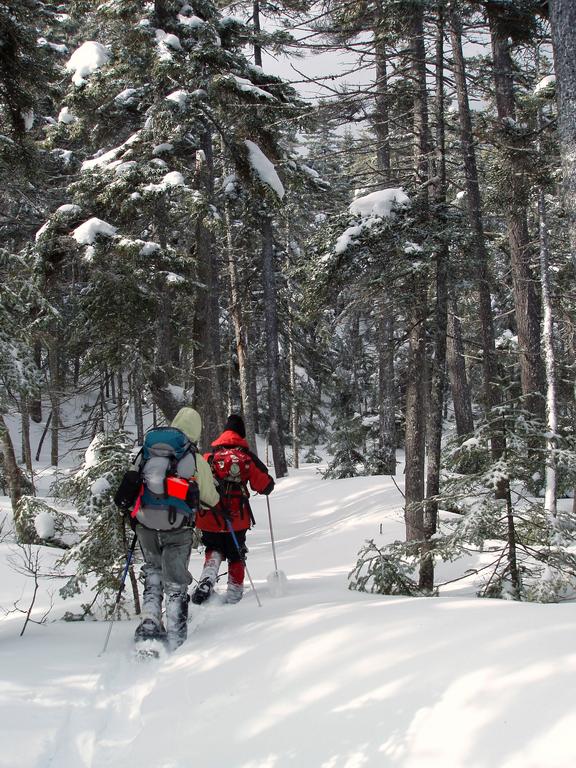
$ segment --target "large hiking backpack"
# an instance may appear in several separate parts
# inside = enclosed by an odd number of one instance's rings
[[[196,513],[199,507],[199,492],[196,476],[196,447],[181,430],[171,427],[163,427],[150,429],[145,436],[137,469],[126,474],[114,500],[122,508],[131,507],[130,514],[131,519],[152,530],[173,530],[185,526],[193,526]],[[130,491],[123,492],[129,485],[133,491],[138,484],[138,492],[133,504],[126,505],[126,500],[130,498]]]
[[[250,477],[252,461],[250,453],[239,447],[217,447],[209,458],[213,475],[218,484],[221,498],[221,504],[225,511],[242,516],[246,510],[251,522],[255,523],[248,500],[250,495],[247,485]]]
[[[246,486],[250,476],[250,469],[252,461],[250,454],[239,448],[229,447],[224,448],[216,448],[211,459],[211,465],[213,474],[217,480],[221,485],[229,483]]]

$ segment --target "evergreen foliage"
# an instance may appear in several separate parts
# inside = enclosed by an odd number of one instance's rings
[[[123,475],[129,467],[130,450],[132,442],[126,433],[117,431],[97,435],[88,448],[83,466],[72,476],[60,482],[56,490],[58,497],[73,502],[86,524],[80,541],[61,558],[61,565],[74,563],[75,572],[60,590],[63,597],[70,597],[79,594],[87,586],[103,599],[105,607],[110,609],[111,601],[119,587],[119,579],[127,553],[125,519],[119,513],[113,501],[113,497]]]

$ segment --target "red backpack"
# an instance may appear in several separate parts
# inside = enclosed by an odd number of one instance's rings
[[[212,472],[222,486],[231,483],[240,486],[246,486],[250,476],[250,471],[252,460],[250,455],[244,451],[238,448],[217,448],[214,452],[211,462]]]
[[[219,485],[222,507],[232,515],[243,518],[246,513],[252,525],[255,521],[249,503],[250,494],[247,485],[250,478],[252,459],[250,453],[238,447],[217,447],[209,460],[213,474]]]

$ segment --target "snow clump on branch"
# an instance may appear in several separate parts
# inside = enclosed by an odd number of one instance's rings
[[[361,218],[360,223],[345,230],[336,241],[335,250],[337,254],[344,252],[355,238],[360,237],[364,230],[369,229],[384,219],[391,218],[395,210],[406,208],[410,206],[410,199],[401,187],[379,190],[358,198],[349,205],[349,212]]]
[[[248,157],[251,168],[263,184],[271,188],[276,194],[281,201],[284,197],[285,191],[284,187],[277,173],[273,164],[256,144],[249,140],[245,140],[245,144],[248,150]]]
[[[90,245],[94,243],[98,235],[109,237],[113,237],[116,233],[116,228],[108,223],[98,218],[93,217],[77,227],[72,233],[72,237],[81,245]]]
[[[73,73],[72,80],[75,85],[80,86],[86,82],[85,78],[96,71],[108,62],[110,54],[106,47],[95,41],[86,41],[73,53],[66,65],[66,70]]]

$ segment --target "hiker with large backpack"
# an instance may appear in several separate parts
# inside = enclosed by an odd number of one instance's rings
[[[201,434],[201,416],[193,409],[185,406],[177,413],[170,426],[151,429],[146,433],[142,449],[132,470],[127,473],[116,495],[116,503],[129,514],[143,554],[144,591],[142,605],[142,620],[135,633],[135,641],[161,640],[171,651],[182,644],[187,636],[188,600],[188,587],[192,581],[188,568],[192,548],[195,519],[202,509],[214,507],[220,499],[208,462],[198,452],[196,444]],[[165,596],[165,627],[162,621],[162,604]]]
[[[228,560],[228,576],[225,602],[236,603],[242,599],[245,571],[246,549],[245,545],[246,533],[254,521],[249,502],[249,488],[258,493],[267,495],[274,489],[274,480],[268,473],[265,465],[249,449],[243,420],[238,414],[230,414],[223,432],[211,445],[211,451],[204,455],[210,465],[220,493],[220,501],[214,510],[200,510],[196,519],[196,525],[202,532],[202,541],[205,547],[205,561],[198,585],[191,598],[194,604],[201,604],[210,597],[217,579],[220,566],[224,560]]]

